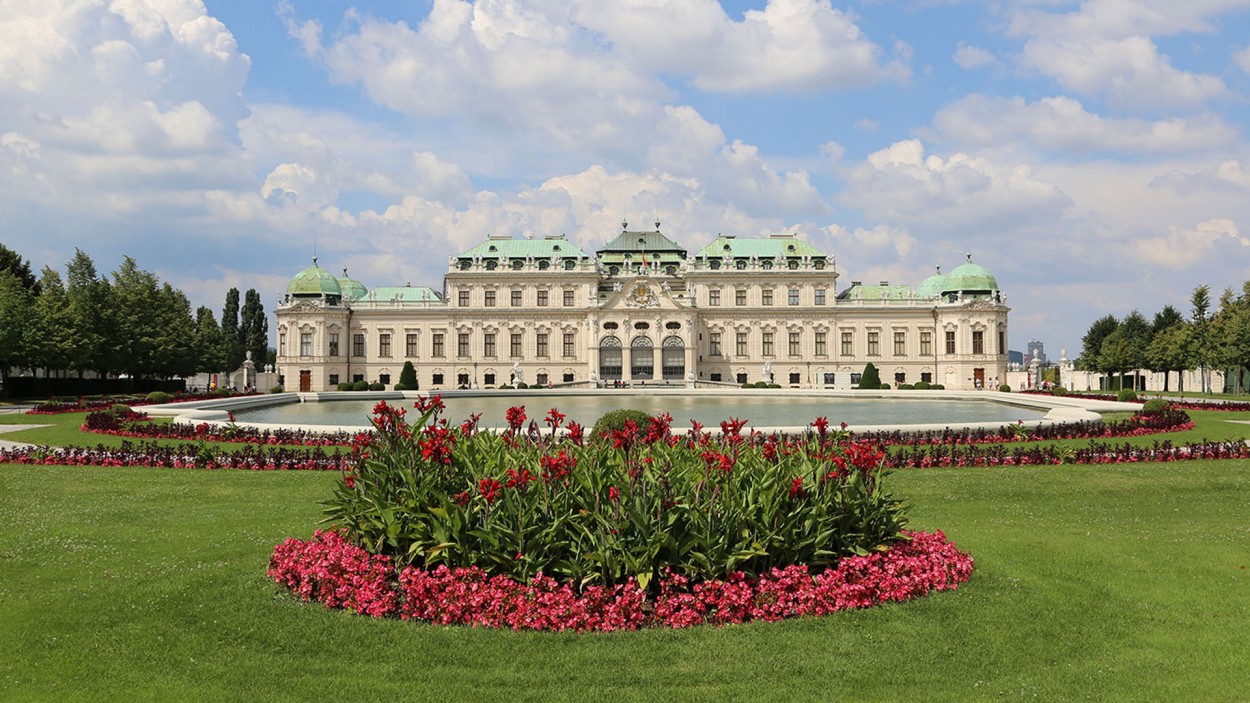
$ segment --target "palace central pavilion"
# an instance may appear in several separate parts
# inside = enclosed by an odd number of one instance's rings
[[[451,259],[440,291],[424,286],[366,287],[343,272],[342,278],[314,264],[292,277],[278,310],[278,371],[293,391],[335,390],[340,383],[363,381],[394,385],[406,360],[414,365],[420,390],[497,387],[518,382],[539,386],[662,385],[690,387],[767,381],[798,388],[851,387],[870,361],[887,384],[937,382],[949,389],[980,389],[1007,377],[1007,306],[993,274],[970,260],[946,274],[936,273],[915,286],[854,281],[839,293],[835,259],[790,234],[756,238],[720,236],[693,254],[662,233],[658,221],[653,231],[623,231],[592,255],[561,236],[523,239],[494,236]]]

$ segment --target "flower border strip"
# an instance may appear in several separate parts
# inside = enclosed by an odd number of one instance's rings
[[[287,539],[275,548],[266,574],[301,599],[374,617],[396,617],[435,624],[551,631],[600,632],[656,627],[682,628],[706,624],[716,625],[779,620],[790,617],[827,615],[843,610],[914,599],[935,590],[951,590],[969,579],[975,562],[970,555],[957,549],[942,532],[903,532],[906,537],[886,552],[843,558],[836,567],[812,575],[804,564],[774,569],[752,580],[738,571],[726,579],[692,583],[671,571],[661,575],[659,595],[651,600],[633,579],[614,587],[590,586],[580,592],[541,573],[525,584],[504,576],[491,576],[479,568],[438,567],[431,571],[409,566],[397,573],[391,560],[351,544],[337,531],[317,531],[311,540]]]

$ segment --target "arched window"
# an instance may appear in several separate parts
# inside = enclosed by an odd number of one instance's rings
[[[600,342],[600,378],[606,380],[620,379],[622,374],[622,345],[620,339],[612,335],[603,338]]]
[[[676,335],[671,335],[663,339],[662,346],[662,371],[664,380],[683,380],[685,373],[685,344],[683,339]]]
[[[631,342],[631,377],[635,380],[650,380],[654,378],[654,346],[649,337],[639,336]]]

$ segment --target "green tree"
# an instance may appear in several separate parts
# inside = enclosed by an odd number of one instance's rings
[[[226,370],[232,372],[240,367],[245,357],[245,350],[239,318],[240,296],[238,288],[231,288],[227,292],[221,320],[221,331],[223,339],[223,352],[226,362]]]
[[[154,315],[157,323],[152,339],[154,343],[148,373],[163,378],[192,376],[196,369],[196,355],[193,343],[195,328],[188,299],[182,291],[174,288],[168,283],[163,283],[157,295]]]
[[[69,309],[68,316],[74,331],[70,365],[82,377],[84,370],[92,369],[102,376],[115,369],[118,356],[116,352],[116,335],[111,288],[106,280],[101,279],[90,256],[77,248],[74,257],[67,265],[66,294]]]
[[[39,293],[34,306],[34,324],[28,327],[29,336],[27,340],[28,358],[31,366],[44,369],[45,376],[59,375],[70,366],[73,346],[73,326],[69,316],[69,307],[60,273],[49,267],[44,267],[39,283]]]
[[[7,272],[13,275],[24,289],[34,295],[38,295],[38,281],[31,268],[29,262],[25,260],[16,252],[0,243],[0,272]]]
[[[1191,356],[1186,365],[1187,368],[1198,368],[1202,386],[1200,391],[1205,393],[1210,391],[1209,377],[1207,371],[1210,360],[1210,349],[1207,338],[1208,316],[1210,305],[1210,290],[1208,284],[1197,286],[1191,295],[1191,322],[1194,328],[1193,341],[1190,347]]]
[[[0,381],[7,394],[9,372],[12,367],[28,366],[28,342],[30,338],[30,329],[34,319],[31,312],[33,306],[32,293],[24,284],[20,277],[7,270],[0,270]]]
[[[1121,329],[1117,329],[1104,339],[1098,355],[1103,372],[1117,375],[1119,379],[1119,390],[1123,390],[1123,375],[1133,368],[1137,356],[1134,347],[1134,342]]]
[[[200,306],[196,311],[194,340],[193,345],[196,358],[196,372],[214,373],[225,369],[224,346],[220,328],[212,310],[206,306]]]
[[[1132,370],[1136,377],[1141,369],[1147,367],[1146,351],[1153,335],[1151,327],[1147,320],[1135,309],[1121,321],[1118,330],[1127,342],[1130,350],[1131,362],[1128,370]]]
[[[866,365],[859,382],[858,387],[862,389],[876,389],[880,387],[881,383],[879,373],[876,367],[871,362]]]
[[[118,369],[132,377],[149,376],[152,372],[152,361],[155,350],[155,339],[159,332],[155,307],[159,291],[156,275],[139,268],[133,257],[125,256],[121,265],[113,274],[113,287],[117,336]]]
[[[1076,362],[1077,369],[1094,372],[1105,372],[1099,358],[1104,340],[1118,328],[1120,323],[1114,316],[1108,315],[1097,320],[1092,324],[1082,340],[1082,351]]]
[[[1156,334],[1163,330],[1185,322],[1184,316],[1171,305],[1167,305],[1156,314],[1152,322],[1152,334]]]
[[[1189,346],[1193,343],[1193,327],[1183,322],[1158,330],[1155,334],[1146,352],[1148,366],[1151,370],[1165,373],[1165,391],[1169,390],[1168,378],[1171,371],[1183,372],[1190,356]],[[1178,379],[1178,390],[1184,392],[1184,375],[1181,373]]]
[[[244,303],[242,308],[240,333],[245,352],[251,351],[254,362],[259,368],[266,363],[268,346],[268,320],[259,293],[254,289],[249,289],[244,296]]]
[[[418,383],[414,366],[411,361],[405,361],[404,365],[399,376],[399,380],[396,386],[396,390],[418,390]]]

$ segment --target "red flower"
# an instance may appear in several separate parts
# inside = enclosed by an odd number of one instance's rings
[[[462,507],[467,506],[471,498],[470,491],[466,490],[455,495],[454,499],[456,503]]]
[[[567,415],[560,413],[556,408],[552,407],[549,411],[544,422],[551,427],[553,432],[560,427]]]
[[[524,406],[516,406],[508,408],[506,412],[506,419],[508,423],[510,432],[515,433],[519,431],[526,419],[525,409]]]
[[[805,497],[806,493],[802,486],[803,481],[801,477],[797,477],[792,480],[791,487],[789,493],[790,499],[800,499]]]
[[[614,486],[610,486],[608,494],[609,500],[614,503],[617,503],[619,500],[619,490]]]
[[[479,492],[489,505],[496,500],[498,492],[502,488],[502,484],[497,480],[492,477],[489,477],[479,480]]]

